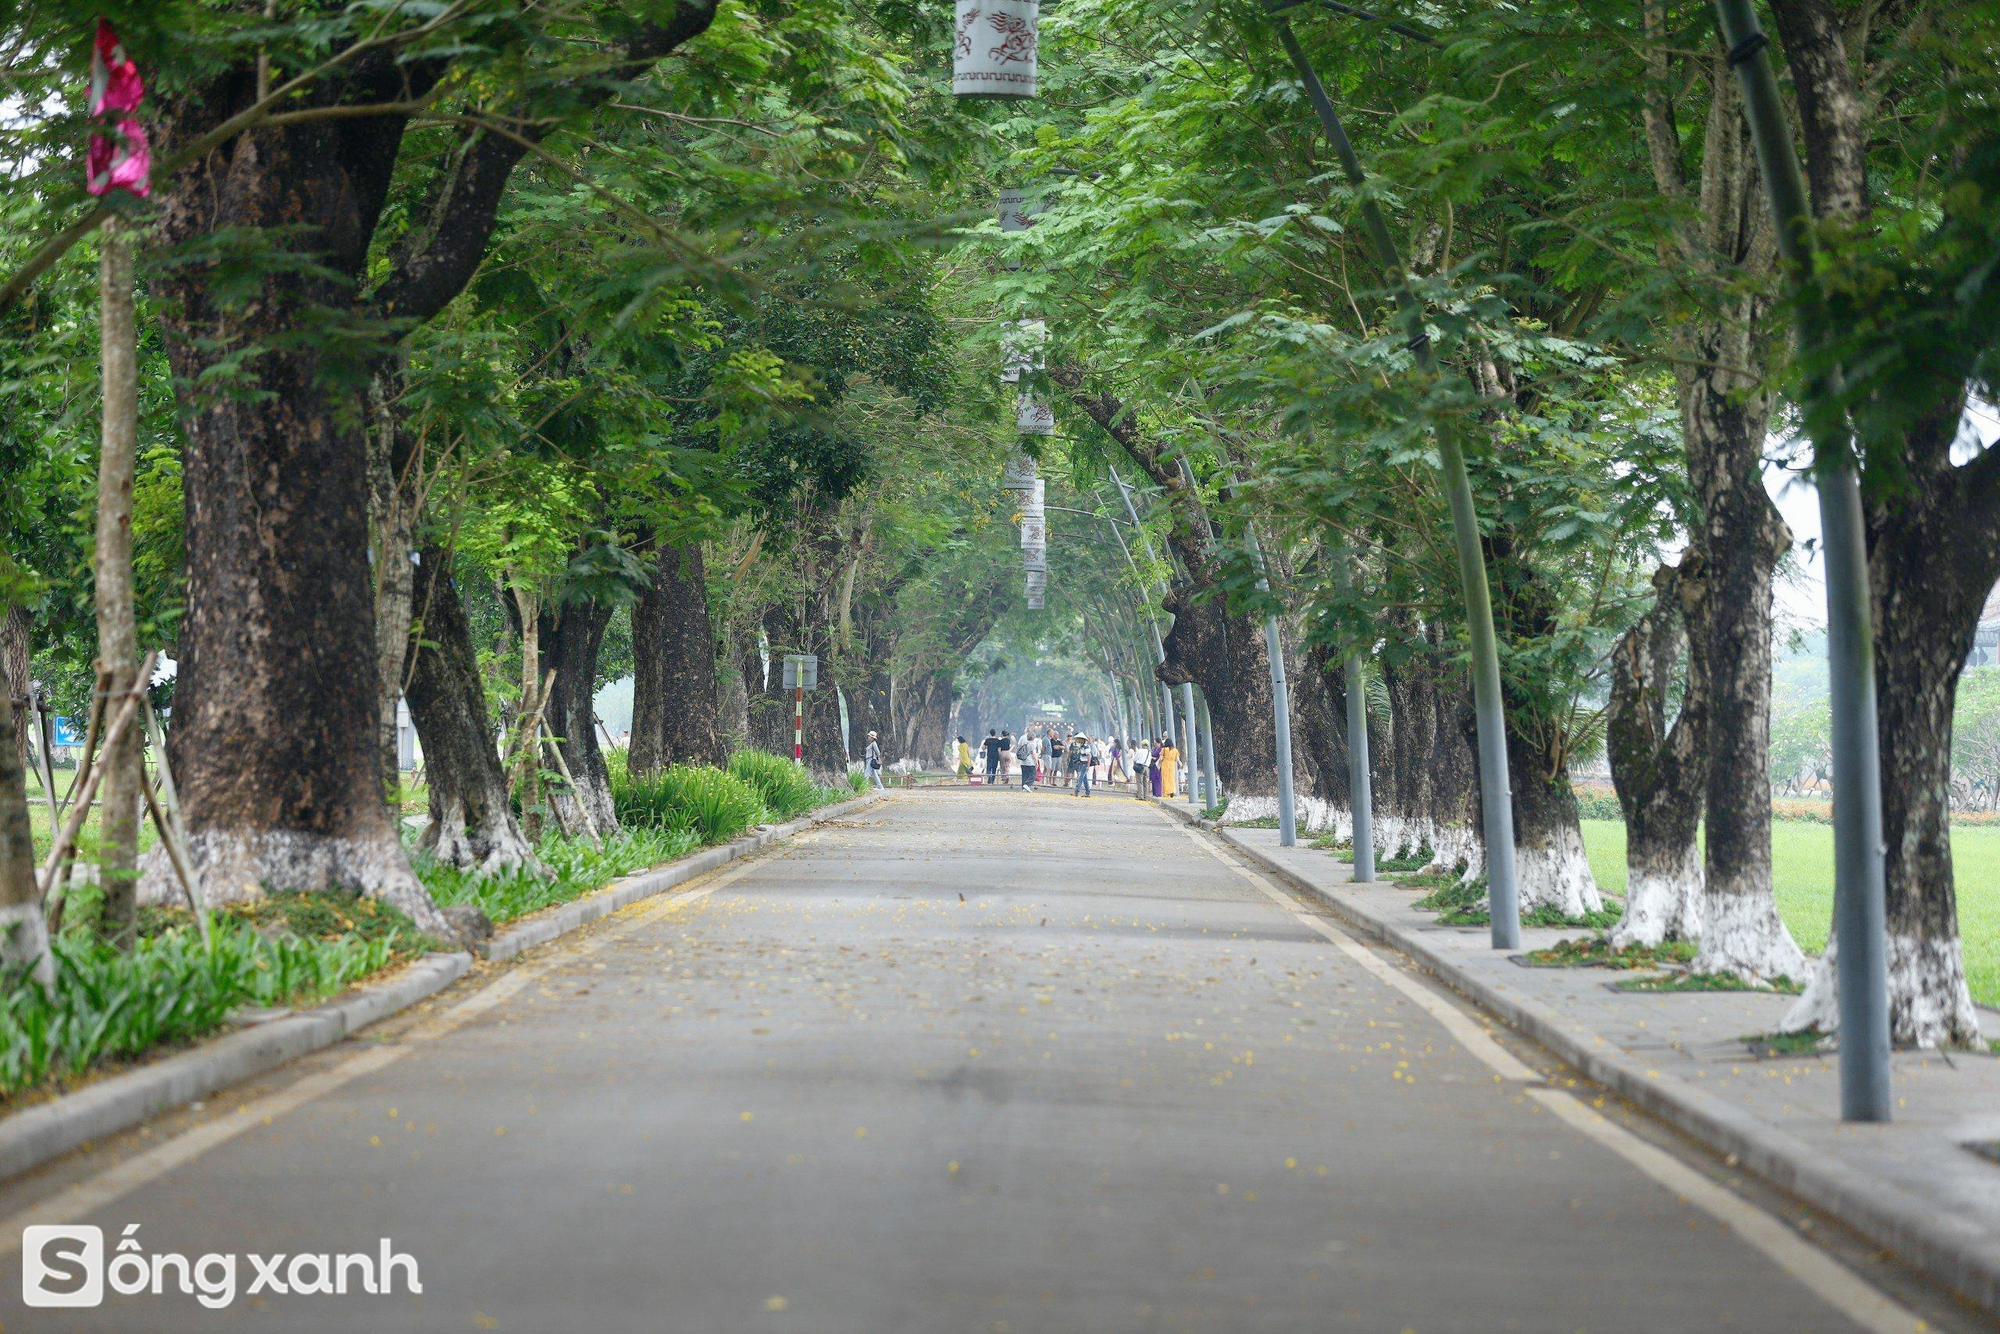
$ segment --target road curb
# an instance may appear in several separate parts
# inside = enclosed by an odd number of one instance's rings
[[[1224,829],[1159,801],[1169,813],[1212,834],[1270,874],[1328,904],[1344,920],[1364,934],[1406,954],[1445,983],[1589,1077],[1760,1178],[1843,1221],[1859,1233],[1951,1287],[1959,1296],[1992,1314],[2000,1314],[2000,1239],[1960,1219],[1939,1215],[1934,1206],[1888,1180],[1834,1160],[1793,1135],[1677,1077],[1649,1068],[1598,1034],[1572,1026],[1550,1007],[1509,993],[1468,972],[1416,934],[1371,912],[1368,907],[1310,882]]]
[[[445,988],[471,970],[473,955],[459,952],[427,954],[387,979],[334,1002],[272,1019],[204,1042],[197,1047],[15,1113],[0,1122],[0,1180],[11,1180],[87,1143],[135,1127],[151,1117],[340,1042],[366,1026],[408,1009]],[[883,795],[869,793],[631,877],[514,926],[480,945],[481,956],[502,960],[819,824],[876,803]]]

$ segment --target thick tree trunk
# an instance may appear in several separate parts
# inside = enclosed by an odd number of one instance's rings
[[[1896,1043],[1924,1047],[1977,1044],[1982,1036],[1965,975],[1956,908],[1950,822],[1950,778],[1956,689],[1985,600],[2000,575],[2000,466],[1990,457],[1958,469],[1949,464],[1950,443],[1960,410],[1956,404],[1913,436],[1907,486],[1869,507],[1870,570],[1875,618],[1891,1033]],[[1785,1019],[1787,1028],[1833,1031],[1838,1022],[1832,946],[1798,1007]]]
[[[490,876],[537,868],[532,849],[513,814],[478,661],[447,553],[435,544],[425,543],[416,570],[415,617],[411,632],[408,700],[424,754],[431,817],[418,846],[444,864]]]
[[[609,605],[592,600],[565,604],[553,614],[544,614],[540,640],[546,655],[545,666],[554,672],[544,716],[545,730],[555,737],[574,788],[553,782],[548,789],[548,801],[563,831],[573,837],[593,829],[602,836],[619,829],[610,788],[608,770],[598,739],[594,700],[599,652],[613,610]]]
[[[1790,532],[1762,486],[1761,464],[1768,405],[1723,369],[1688,376],[1682,395],[1683,430],[1692,478],[1703,516],[1698,543],[1708,574],[1708,593],[1695,631],[1701,636],[1710,692],[1702,934],[1695,969],[1762,980],[1805,979],[1806,959],[1778,915],[1771,877],[1771,792],[1769,754],[1774,571],[1791,542]],[[1711,324],[1705,362],[1721,367],[1744,364],[1748,333]]]
[[[1670,730],[1666,720],[1667,700],[1683,650],[1691,647],[1685,626],[1700,623],[1706,580],[1701,556],[1690,551],[1679,566],[1663,566],[1654,574],[1655,606],[1621,638],[1613,653],[1606,744],[1614,784],[1627,825],[1627,891],[1623,916],[1608,938],[1614,948],[1700,938],[1703,879],[1698,835],[1706,777],[1708,688],[1705,658],[1698,652],[1688,653],[1687,679],[1680,709]]]
[[[1657,191],[1685,221],[1662,242],[1662,259],[1710,286],[1716,306],[1698,311],[1678,327],[1678,395],[1685,454],[1699,516],[1688,535],[1707,572],[1707,594],[1701,614],[1689,628],[1692,655],[1705,657],[1710,696],[1704,801],[1707,823],[1698,969],[1760,979],[1801,977],[1806,960],[1778,916],[1771,883],[1769,738],[1773,573],[1792,536],[1762,487],[1762,455],[1770,415],[1763,346],[1757,335],[1764,303],[1742,292],[1758,287],[1776,263],[1774,242],[1733,77],[1719,48],[1699,58],[1709,93],[1697,181],[1686,170],[1679,115],[1671,100],[1676,39],[1667,27],[1664,6],[1648,2],[1640,11],[1647,38],[1641,117]]]
[[[652,580],[633,606],[634,698],[630,766],[636,774],[676,763],[723,765],[728,759],[722,736],[715,636],[709,612],[701,545],[691,541],[680,547],[661,544],[655,557]]]
[[[15,737],[17,760],[26,772],[29,766],[28,741],[34,722],[32,690],[32,621],[25,609],[12,606],[0,620],[0,688],[8,697],[16,716]]]
[[[719,728],[722,743],[726,752],[755,746],[750,720],[750,685],[761,678],[761,664],[754,627],[732,628],[725,644],[726,655],[719,670],[720,713]]]
[[[1579,810],[1565,759],[1548,737],[1516,726],[1516,720],[1533,721],[1527,710],[1508,709],[1507,741],[1512,782],[1520,909],[1525,913],[1544,908],[1570,920],[1603,910],[1603,900],[1592,875],[1582,841]],[[1467,735],[1467,742],[1477,744],[1475,733]]]
[[[166,347],[179,384],[207,384],[216,365],[238,362],[253,369],[251,392],[218,391],[184,405],[187,588],[171,749],[192,854],[213,901],[257,898],[266,887],[367,893],[393,903],[440,940],[462,937],[413,874],[384,799],[377,732],[378,663],[368,546],[368,494],[360,402],[344,385],[349,369],[325,357],[301,325],[351,305],[403,125],[392,117],[370,122],[327,121],[241,135],[174,176],[161,196],[164,240],[198,242],[225,228],[265,229],[274,244],[312,255],[313,265],[277,263],[262,267],[255,292],[214,289],[210,265],[173,267],[157,284]],[[165,103],[158,151],[168,150],[229,112],[245,86],[226,77]],[[376,77],[393,86],[411,78],[390,59],[356,62],[353,89]],[[148,894],[179,896],[164,862],[148,867]]]
[[[45,987],[52,984],[54,975],[36,877],[37,869],[25,785],[26,770],[19,758],[19,739],[25,729],[27,715],[16,713],[10,692],[0,690],[0,968],[11,974],[16,969],[26,969]]]
[[[1891,1031],[1895,1042],[1924,1046],[1978,1041],[1982,1035],[1966,986],[1956,913],[1949,821],[1950,762],[1955,692],[1982,605],[2000,572],[2000,451],[1990,447],[1964,466],[1951,462],[1978,350],[1976,346],[1958,349],[1959,362],[1929,365],[1928,380],[1900,386],[1922,409],[1906,426],[1887,485],[1863,488],[1873,493],[1867,515],[1875,631],[1887,920],[1886,935]],[[1868,235],[1870,120],[1879,103],[1866,93],[1867,28],[1824,0],[1775,0],[1772,6],[1798,105],[1814,214],[1835,222],[1834,237]],[[1813,986],[1788,1024],[1806,1020],[1830,1030],[1835,1022],[1831,945]]]
[[[1296,783],[1300,793],[1334,810],[1351,812],[1345,697],[1347,685],[1345,667],[1331,648],[1311,643],[1297,656],[1299,660],[1287,673],[1292,686]],[[1377,758],[1371,747],[1371,760]]]

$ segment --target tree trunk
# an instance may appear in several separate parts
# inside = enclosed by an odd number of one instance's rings
[[[555,737],[574,787],[552,786],[548,793],[550,807],[564,831],[574,838],[593,826],[601,836],[619,829],[610,787],[608,769],[598,740],[594,702],[598,655],[613,611],[609,604],[589,600],[562,605],[553,615],[544,615],[540,640],[546,652],[546,666],[555,672],[543,717],[546,730]]]
[[[1769,751],[1774,570],[1791,543],[1791,534],[1762,486],[1761,465],[1768,406],[1723,370],[1688,376],[1682,395],[1683,433],[1703,524],[1698,543],[1708,573],[1708,591],[1695,633],[1701,635],[1711,699],[1705,808],[1707,822],[1701,944],[1694,966],[1698,971],[1735,974],[1750,980],[1805,979],[1806,959],[1778,915],[1771,877],[1771,793]],[[1705,361],[1720,366],[1741,365],[1749,334],[1713,325]]]
[[[36,877],[37,868],[25,786],[26,770],[19,757],[19,738],[25,732],[26,715],[16,713],[10,691],[0,691],[0,969],[26,969],[45,988],[52,984],[54,976]]]
[[[674,763],[725,765],[728,753],[722,735],[715,638],[707,601],[706,580],[700,544],[692,541],[677,547],[662,543],[657,550],[652,581],[633,606],[634,698],[630,766],[633,773],[647,773]]]
[[[253,392],[220,391],[184,405],[186,594],[171,751],[193,857],[214,902],[254,900],[266,887],[366,893],[391,902],[439,940],[462,939],[461,928],[439,911],[412,871],[384,799],[377,733],[378,663],[368,546],[368,494],[361,405],[343,385],[348,368],[325,357],[300,324],[352,302],[351,281],[361,274],[401,121],[317,123],[241,136],[176,175],[161,198],[165,241],[199,241],[224,228],[268,229],[276,244],[311,252],[314,263],[263,265],[254,292],[212,290],[213,268],[201,264],[173,267],[158,282],[167,350],[179,384],[207,384],[215,367],[247,357]],[[240,89],[224,80],[167,105],[158,152],[215,119]],[[159,859],[148,866],[148,895],[179,897],[170,869]]]
[[[754,746],[750,718],[750,683],[761,679],[761,666],[755,629],[731,629],[725,643],[726,656],[721,666],[719,683],[720,701],[719,731],[724,749],[730,751]]]
[[[1977,1045],[1982,1035],[1965,976],[1956,908],[1950,822],[1951,761],[1956,690],[1986,598],[2000,575],[2000,468],[1991,454],[1961,468],[1951,465],[1948,454],[1962,408],[1956,403],[1912,434],[1906,485],[1869,506],[1870,570],[1874,609],[1885,865],[1887,962],[1892,1040],[1911,1046]],[[1838,1023],[1832,943],[1806,994],[1784,1025],[1832,1032]]]
[[[7,694],[16,716],[15,737],[18,761],[26,773],[28,767],[28,741],[31,728],[35,725],[32,689],[32,621],[26,609],[12,606],[0,620],[0,689]]]
[[[417,845],[444,864],[490,876],[537,868],[532,849],[514,816],[477,658],[447,553],[434,543],[425,543],[416,567],[415,614],[411,631],[408,700],[424,754],[430,819]]]
[[[1698,651],[1689,653],[1686,684],[1679,713],[1669,730],[1666,720],[1667,699],[1682,651],[1691,647],[1686,626],[1700,623],[1706,576],[1699,554],[1690,551],[1679,566],[1661,566],[1654,575],[1655,605],[1620,640],[1613,653],[1606,744],[1613,780],[1627,827],[1627,891],[1623,916],[1608,938],[1612,947],[1655,946],[1668,941],[1700,938],[1703,879],[1698,835],[1706,777],[1708,686],[1705,660]]]
[[[137,378],[134,303],[134,238],[130,226],[114,216],[100,232],[100,323],[103,402],[93,567],[99,677],[107,692],[104,705],[108,717],[128,693],[145,685],[137,680],[138,652],[132,578],[132,516],[137,436]],[[139,813],[145,779],[141,729],[129,726],[98,758],[105,772],[101,784],[99,877],[103,892],[101,933],[121,949],[131,949],[136,937],[136,878]]]
[[[379,376],[370,389],[370,422],[366,434],[378,673],[376,685],[377,743],[383,787],[394,804],[401,782],[397,714],[405,676],[415,578],[411,557],[415,547],[414,528],[420,501],[415,492],[416,458],[408,442],[402,438],[396,414],[384,402],[390,393]]]
[[[1919,409],[1895,442],[1879,456],[1894,459],[1887,485],[1865,486],[1875,638],[1885,871],[1887,976],[1893,1041],[1921,1046],[1979,1042],[1982,1033],[1966,985],[1956,913],[1949,821],[1950,761],[1955,693],[1983,603],[2000,572],[2000,451],[1992,447],[1962,466],[1951,460],[1980,350],[1976,343],[1928,367],[1928,379],[1899,386]],[[1822,0],[1775,0],[1772,6],[1797,101],[1814,212],[1837,238],[1868,235],[1870,120],[1878,106],[1856,66],[1870,55],[1866,28]],[[1819,975],[1788,1024],[1807,1018],[1830,1030],[1835,1023],[1831,942]]]

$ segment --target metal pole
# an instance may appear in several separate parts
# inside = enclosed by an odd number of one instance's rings
[[[1217,775],[1211,711],[1204,691],[1199,700],[1202,731],[1203,776],[1207,786],[1206,808],[1215,808],[1221,805],[1221,788]]]
[[[1803,405],[1814,448],[1826,568],[1834,783],[1836,980],[1843,1120],[1887,1122],[1891,1117],[1889,1009],[1886,974],[1886,919],[1878,729],[1872,619],[1864,527],[1850,431],[1843,413],[1813,410],[1839,386],[1831,375],[1808,385]],[[1813,262],[1806,192],[1762,32],[1749,0],[1716,0],[1715,9],[1746,110],[1789,284],[1797,291]],[[1797,339],[1803,350],[1821,342],[1820,329],[1802,302]]]
[[[1344,661],[1353,860],[1352,879],[1357,883],[1373,882],[1375,875],[1372,823],[1372,788],[1365,686],[1365,655],[1357,649],[1350,649]],[[1353,556],[1344,544],[1335,552],[1336,576],[1344,593],[1352,587]]]
[[[804,690],[802,685],[797,685],[794,690],[795,698],[795,737],[794,754],[795,762],[803,764],[803,702]]]
[[[1472,680],[1477,727],[1483,832],[1486,846],[1492,946],[1501,949],[1519,948],[1520,934],[1510,780],[1496,636],[1475,506],[1456,425],[1443,417],[1434,429],[1451,513],[1470,639]],[[1359,202],[1363,221],[1387,277],[1396,284],[1398,308],[1409,330],[1409,346],[1420,370],[1431,376],[1437,369],[1422,310],[1410,288],[1394,242],[1377,205],[1364,195]],[[1367,178],[1332,104],[1288,23],[1281,18],[1276,24],[1280,38],[1299,74],[1350,184],[1364,186]]]
[[[1372,792],[1365,692],[1362,675],[1364,660],[1358,653],[1351,653],[1346,660],[1346,698],[1353,861],[1352,879],[1359,884],[1375,880],[1374,850],[1372,828]]]
[[[1183,682],[1181,689],[1185,742],[1182,748],[1182,764],[1185,801],[1192,805],[1196,800],[1195,791],[1197,784],[1190,776],[1194,773],[1198,757],[1198,726],[1192,684]]]
[[[1296,846],[1296,812],[1289,696],[1280,624],[1276,615],[1267,616],[1265,625],[1273,698],[1274,741],[1277,766],[1280,846]],[[1269,592],[1268,569],[1254,525],[1246,525],[1246,532],[1260,572],[1258,584],[1261,591]]]

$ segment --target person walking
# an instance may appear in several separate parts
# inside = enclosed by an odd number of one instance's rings
[[[1091,771],[1088,737],[1080,733],[1071,738],[1068,751],[1070,769],[1073,775],[1073,796],[1090,797]]]
[[[1179,795],[1178,788],[1180,751],[1169,741],[1160,754],[1161,777],[1159,781],[1157,794],[1165,798],[1173,798]]]
[[[1031,733],[1024,734],[1016,749],[1018,761],[1020,765],[1021,787],[1024,792],[1032,792],[1038,773],[1040,739]]]
[[[882,774],[882,753],[876,732],[870,730],[867,734],[867,743],[865,753],[865,764],[867,773],[874,786],[878,789],[886,789]]]
[[[982,747],[984,754],[985,783],[989,788],[994,787],[1000,766],[1001,739],[996,731],[989,729],[988,737]]]
[[[1003,729],[1000,740],[1001,780],[1003,785],[1008,785],[1018,771],[1017,741],[1010,729]]]
[[[1162,796],[1162,771],[1161,762],[1163,750],[1161,741],[1155,738],[1149,750],[1148,781],[1151,795],[1156,798]]]
[[[964,736],[960,735],[956,740],[955,761],[955,768],[958,778],[969,783],[973,765],[971,750]]]

